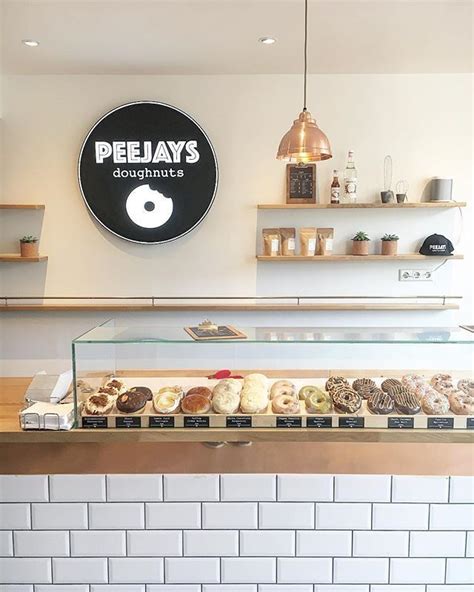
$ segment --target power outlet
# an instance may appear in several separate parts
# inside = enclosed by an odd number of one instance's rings
[[[413,270],[405,269],[399,269],[399,281],[419,281],[428,282],[432,281],[432,275],[433,275],[431,271],[417,269]]]

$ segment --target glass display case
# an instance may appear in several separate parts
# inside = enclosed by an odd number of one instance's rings
[[[208,340],[196,341],[181,327],[164,327],[147,325],[121,326],[112,320],[89,331],[72,342],[77,425],[81,428],[153,428],[158,429],[257,428],[310,429],[344,428],[429,429],[474,429],[474,334],[462,328],[385,328],[237,327],[246,336],[236,339],[216,339],[211,332]]]

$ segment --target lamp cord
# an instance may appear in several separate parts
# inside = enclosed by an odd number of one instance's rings
[[[308,35],[308,0],[305,0],[304,7],[304,82],[303,111],[307,110],[306,106],[307,88],[307,57]]]

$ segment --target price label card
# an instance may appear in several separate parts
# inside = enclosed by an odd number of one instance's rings
[[[125,416],[127,417],[117,417],[115,421],[115,428],[141,428],[141,417],[131,417]]]
[[[395,429],[410,429],[414,428],[414,417],[388,417],[388,428]]]
[[[184,416],[184,428],[209,428],[209,416]]]
[[[317,417],[310,416],[312,417],[307,417],[307,427],[310,428],[332,428],[332,417],[323,417],[315,416]]]
[[[339,417],[339,423],[338,421],[339,428],[364,428],[365,422],[365,417]]]
[[[93,416],[88,417],[82,417],[82,428],[87,429],[92,429],[99,428],[103,429],[108,427],[107,422],[107,418],[100,416],[97,417]]]
[[[428,429],[454,429],[454,418],[446,417],[436,417],[434,418],[428,418]]]
[[[251,416],[227,416],[226,419],[226,428],[252,428],[252,420]]]
[[[474,418],[470,417],[471,418],[467,418],[466,423],[466,429],[474,429]]]
[[[276,417],[276,428],[302,428],[302,417]]]
[[[175,424],[175,420],[174,416],[151,416],[149,419],[149,428],[174,428]]]

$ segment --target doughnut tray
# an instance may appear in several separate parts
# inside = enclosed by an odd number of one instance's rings
[[[272,411],[270,402],[266,413],[252,415],[240,413],[229,415],[211,413],[198,415],[186,415],[182,413],[165,415],[156,413],[150,400],[140,412],[132,414],[121,414],[115,407],[106,415],[87,415],[81,412],[79,427],[84,429],[105,428],[151,428],[162,429],[185,428],[194,429],[217,428],[239,429],[260,428],[272,428],[295,429],[301,428],[316,429],[346,428],[351,429],[438,429],[474,429],[474,416],[464,416],[449,414],[438,416],[429,416],[421,412],[415,415],[401,415],[397,413],[386,415],[374,415],[368,410],[366,400],[362,404],[361,408],[356,414],[345,414],[333,413],[321,415],[307,414],[304,401],[300,401],[300,414],[276,415]],[[125,383],[126,388],[137,386],[147,386],[154,392],[165,386],[179,385],[186,391],[195,386],[206,386],[212,389],[218,381],[205,379],[201,377],[133,377],[120,376],[120,380]],[[325,379],[313,378],[311,379],[291,379],[298,389],[305,385],[312,384],[324,389]],[[104,382],[100,379],[88,380],[90,385],[97,388]],[[82,406],[80,402],[77,408],[81,411]],[[380,382],[384,378],[380,378],[375,381]],[[272,378],[272,382],[280,379]]]

